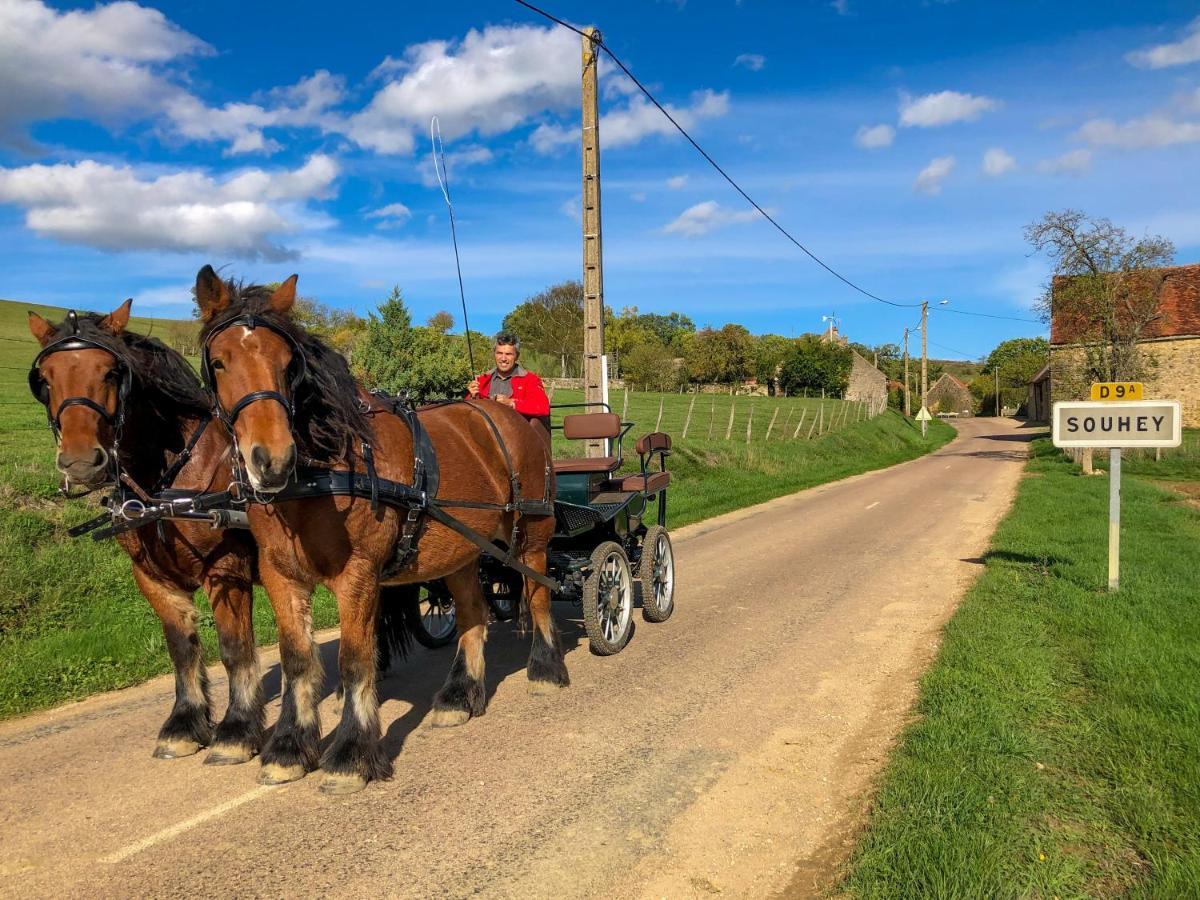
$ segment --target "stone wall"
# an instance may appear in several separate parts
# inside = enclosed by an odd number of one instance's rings
[[[1200,336],[1162,338],[1143,342],[1140,347],[1145,363],[1145,372],[1143,379],[1147,399],[1168,399],[1181,401],[1184,427],[1200,427]],[[1051,402],[1089,399],[1090,383],[1078,373],[1084,356],[1082,348],[1075,346],[1060,346],[1051,348]]]
[[[886,403],[887,393],[887,379],[883,373],[858,353],[852,351],[852,367],[848,385],[845,395],[845,399],[853,401],[873,403]]]
[[[928,396],[928,405],[930,413],[955,413],[959,415],[971,415],[974,409],[975,401],[968,388],[948,373],[941,376],[929,389]]]

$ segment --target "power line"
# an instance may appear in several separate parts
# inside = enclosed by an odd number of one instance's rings
[[[929,339],[928,343],[941,349],[962,355],[966,361],[971,361],[974,357],[965,351],[935,342]]]
[[[1046,324],[1040,320],[1002,315],[975,312],[962,310],[939,306],[931,308],[937,311],[963,315],[1005,320],[1032,323],[1042,325]]]

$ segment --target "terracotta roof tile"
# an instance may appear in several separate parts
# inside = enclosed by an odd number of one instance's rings
[[[1146,328],[1145,338],[1171,337],[1189,335],[1200,335],[1200,263],[1163,269],[1164,279],[1160,289],[1159,317]],[[1056,344],[1068,343],[1079,338],[1077,326],[1055,314],[1052,324],[1051,343]]]

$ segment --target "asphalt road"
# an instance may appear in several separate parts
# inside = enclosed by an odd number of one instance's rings
[[[342,799],[320,795],[316,777],[278,788],[256,786],[257,764],[205,768],[201,756],[165,762],[150,758],[155,732],[170,707],[169,678],[0,726],[0,894],[8,896],[340,896],[651,897],[808,895],[843,857],[870,784],[915,697],[916,680],[934,653],[940,628],[978,569],[990,534],[1013,498],[1030,432],[1008,419],[960,421],[961,437],[934,455],[689,527],[677,533],[677,612],[666,624],[639,623],[630,645],[616,658],[593,657],[573,607],[555,604],[574,685],[554,697],[529,696],[523,669],[528,646],[503,625],[494,626],[488,649],[489,712],[459,729],[430,729],[424,721],[453,651],[416,651],[380,687],[387,749],[397,755],[395,779]],[[280,678],[276,657],[262,659],[274,717]],[[333,632],[322,641],[328,671],[335,669],[337,638]],[[321,704],[326,731],[336,719],[332,693]],[[215,697],[225,692],[220,667],[212,670]]]

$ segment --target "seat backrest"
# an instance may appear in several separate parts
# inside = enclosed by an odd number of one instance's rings
[[[651,452],[660,451],[670,451],[672,446],[671,438],[668,434],[661,432],[653,432],[639,438],[635,446],[636,452],[640,455],[644,455]]]
[[[567,439],[576,440],[612,439],[620,437],[622,426],[620,416],[614,413],[590,413],[564,416],[562,427],[563,434]]]

